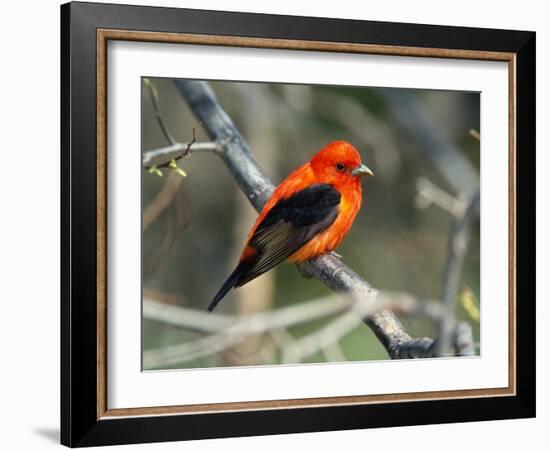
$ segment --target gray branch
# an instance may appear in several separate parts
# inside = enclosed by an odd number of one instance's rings
[[[329,295],[329,296],[312,300],[272,311],[268,319],[263,318],[266,313],[253,313],[259,317],[252,319],[249,314],[245,319],[241,316],[221,313],[211,314],[203,310],[177,305],[165,304],[144,296],[143,305],[143,318],[194,332],[205,334],[211,334],[218,333],[235,325],[244,319],[252,323],[259,320],[266,324],[266,329],[262,328],[259,332],[288,327],[348,311],[352,306],[355,314],[361,316],[362,307],[360,303],[354,303],[338,295]],[[439,320],[441,316],[441,305],[438,301],[427,299],[419,299],[407,293],[388,291],[379,291],[375,304],[371,302],[363,307],[377,310],[388,309],[399,315],[411,317],[427,317],[433,320]],[[271,316],[285,317],[282,321]]]
[[[211,140],[224,146],[220,155],[240,187],[256,210],[260,211],[274,190],[274,186],[261,169],[254,159],[250,149],[228,115],[222,108],[213,92],[208,84],[200,81],[180,80],[175,80],[176,85],[182,95],[187,101],[192,111],[203,125]]]
[[[221,314],[212,314],[187,307],[163,304],[144,298],[143,305],[143,318],[183,329],[208,335],[191,341],[144,351],[144,367],[150,369],[174,365],[218,353],[237,344],[247,337],[266,333],[274,336],[293,326],[340,314],[326,325],[304,337],[297,339],[287,336],[288,343],[279,343],[285,363],[298,362],[331,346],[358,326],[363,324],[362,318],[384,310],[393,310],[412,315],[427,315],[433,318],[440,318],[439,304],[432,301],[422,302],[406,293],[392,293],[380,292],[375,302],[369,297],[350,299],[337,295],[333,295],[296,304],[272,311],[251,314],[244,316]],[[398,350],[402,357],[414,357],[418,352],[417,346],[429,345],[430,340],[414,340]]]
[[[264,312],[252,314],[242,317],[218,314],[213,315],[202,311],[195,311],[191,309],[172,305],[162,305],[145,299],[143,313],[145,318],[196,331],[213,332],[207,336],[187,342],[172,345],[145,351],[143,356],[144,368],[162,367],[181,363],[220,352],[238,343],[248,336],[255,335],[275,330],[285,329],[292,326],[330,316],[346,311],[359,313],[379,309],[380,305],[374,305],[369,298],[358,299],[354,302],[340,297],[331,296],[297,304],[274,311]],[[356,313],[357,321],[362,320]]]
[[[207,82],[184,80],[175,80],[176,86],[198,119],[203,125],[210,139],[224,147],[219,153],[224,162],[255,209],[259,212],[274,190],[274,186],[255,161],[250,149],[228,115],[224,111]],[[433,340],[427,338],[415,339],[408,335],[394,314],[389,311],[384,311],[367,316],[364,321],[374,332],[386,349],[391,358],[433,357]],[[375,299],[376,291],[356,273],[332,255],[324,255],[305,264],[303,270],[311,276],[320,280],[333,291],[354,297]]]
[[[145,168],[153,166],[162,166],[167,164],[171,160],[176,160],[187,154],[188,152],[207,151],[216,152],[220,151],[220,145],[214,142],[194,142],[191,148],[188,143],[175,143],[166,147],[145,151],[142,156],[142,163]]]
[[[332,320],[326,325],[315,331],[303,337],[295,339],[286,348],[282,348],[283,352],[282,357],[282,363],[287,364],[298,363],[328,348],[333,344],[338,342],[352,331],[359,326],[363,326],[361,319],[353,310]]]
[[[458,291],[464,261],[469,243],[471,231],[471,221],[474,215],[479,208],[480,194],[478,189],[463,202],[462,211],[455,218],[452,223],[447,246],[447,257],[444,271],[442,301],[443,305],[443,313],[439,322],[438,337],[435,347],[436,355],[448,355],[453,353],[453,343],[468,341],[467,334],[471,335],[471,329],[467,330],[465,325],[457,326],[455,319],[455,303]],[[472,356],[476,350],[465,344],[459,344],[461,348],[460,352],[464,354],[470,351]]]
[[[180,328],[201,333],[211,334],[225,332],[238,325],[240,333],[246,335],[259,333],[275,329],[286,328],[340,313],[349,309],[353,304],[342,297],[331,295],[279,309],[271,312],[261,312],[242,316],[218,313],[214,314],[186,307],[160,303],[150,299],[144,298],[143,305],[143,318],[152,320]]]

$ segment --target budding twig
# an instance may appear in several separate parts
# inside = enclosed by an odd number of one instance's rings
[[[187,144],[181,144],[176,141],[168,127],[161,112],[158,92],[153,82],[149,78],[144,78],[143,81],[148,90],[153,108],[153,113],[164,136],[170,145],[166,148],[152,151],[165,156],[170,153],[170,159],[156,163],[150,160],[159,155],[143,155],[143,166],[150,173],[162,177],[164,173],[159,169],[165,167],[170,169],[182,177],[187,177],[186,172],[177,164],[177,160],[190,155],[192,145],[196,142],[195,128],[192,129],[192,140]],[[182,146],[186,146],[183,151],[179,151]]]

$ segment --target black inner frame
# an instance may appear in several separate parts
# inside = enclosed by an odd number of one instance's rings
[[[362,428],[535,417],[535,36],[533,32],[273,15],[88,3],[69,3],[61,6],[61,371],[61,443],[70,446],[84,446],[339,430]],[[516,316],[516,376],[517,394],[513,396],[303,408],[107,419],[97,419],[97,313],[96,182],[96,32],[98,28],[270,38],[506,52],[516,53],[516,190],[517,295]]]

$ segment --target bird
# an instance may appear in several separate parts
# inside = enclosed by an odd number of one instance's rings
[[[360,178],[365,175],[373,175],[373,171],[361,162],[360,154],[352,144],[346,141],[332,141],[320,150],[306,163],[299,167],[284,179],[276,188],[264,206],[250,231],[238,263],[234,270],[223,284],[207,308],[210,313],[231,289],[240,287],[266,272],[282,262],[300,263],[329,252],[333,252],[349,231],[361,206],[362,200],[362,190]]]

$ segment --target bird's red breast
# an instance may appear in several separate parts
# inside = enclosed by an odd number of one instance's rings
[[[284,261],[301,262],[331,251],[337,247],[348,232],[361,206],[362,194],[360,175],[373,173],[366,166],[362,165],[359,153],[350,143],[343,141],[336,141],[329,144],[313,156],[311,160],[297,169],[278,185],[262,210],[250,232],[238,266],[226,281],[210,305],[209,310],[213,309],[230,288],[241,286]]]

